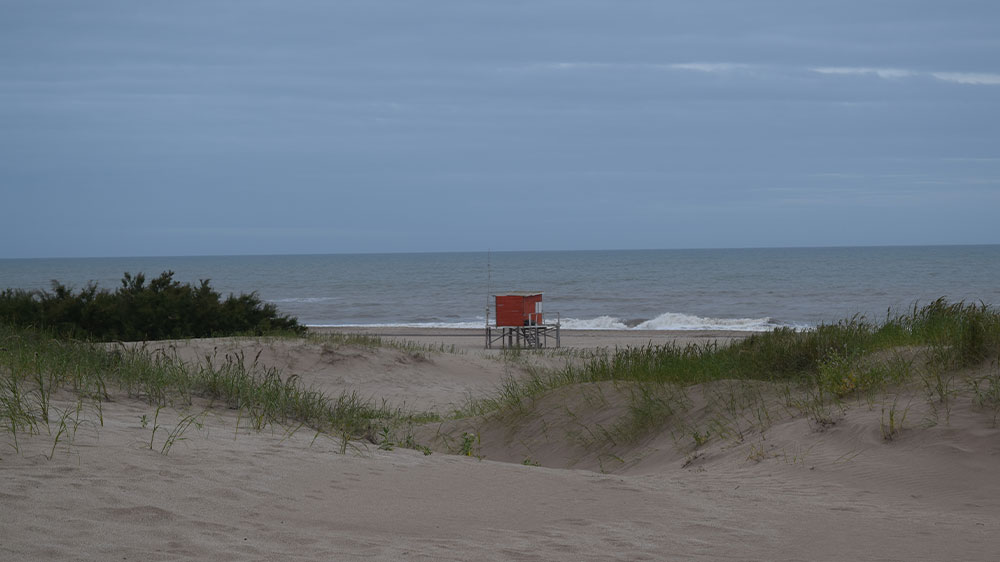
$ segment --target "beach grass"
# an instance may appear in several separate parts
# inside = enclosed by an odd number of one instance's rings
[[[536,402],[559,388],[584,394],[578,413],[565,408],[567,415],[585,418],[586,411],[608,407],[602,387],[627,398],[620,417],[589,426],[578,424],[573,439],[619,459],[617,451],[667,428],[680,446],[694,450],[718,438],[740,442],[765,432],[778,418],[806,416],[819,431],[836,423],[850,399],[883,409],[879,428],[886,441],[900,438],[910,406],[887,400],[889,388],[915,383],[923,392],[935,423],[947,423],[958,392],[970,391],[978,408],[989,413],[995,426],[1000,415],[1000,367],[970,380],[955,373],[1000,356],[1000,313],[985,304],[950,303],[940,300],[874,321],[859,316],[807,331],[783,329],[754,334],[730,345],[647,345],[558,355],[568,359],[561,369],[535,367],[528,352],[513,351],[497,356],[511,369],[492,395],[473,397],[448,419],[490,418],[516,423],[518,416],[533,416]],[[352,440],[367,440],[380,446],[428,449],[414,440],[414,427],[443,420],[437,413],[408,412],[348,390],[334,396],[304,386],[298,377],[261,364],[260,357],[237,352],[210,357],[196,364],[183,363],[168,348],[74,340],[51,330],[0,324],[0,427],[8,433],[15,452],[24,436],[45,434],[52,439],[52,454],[63,444],[70,446],[83,412],[91,412],[101,424],[102,404],[118,394],[141,400],[157,408],[223,407],[237,411],[237,429],[261,431],[268,427],[308,428],[340,439],[344,453]],[[412,344],[370,334],[309,334],[306,340],[323,346],[371,349],[389,347],[420,356],[454,351],[440,345]],[[199,416],[187,412],[172,429],[154,423],[148,446],[166,454]],[[56,407],[54,396],[71,391],[76,407]],[[468,438],[460,432],[449,450],[467,451]],[[689,414],[696,397],[705,407],[696,419]]]
[[[505,378],[491,395],[472,399],[452,415],[453,419],[496,416],[511,422],[518,415],[532,415],[536,400],[558,389],[608,381],[628,397],[628,407],[615,423],[583,430],[589,444],[604,447],[638,442],[645,436],[667,428],[694,449],[717,437],[741,442],[750,435],[761,433],[780,417],[806,416],[820,432],[836,423],[853,397],[873,409],[880,400],[883,408],[882,433],[886,441],[899,437],[909,407],[885,402],[887,389],[912,383],[922,388],[934,420],[947,422],[960,381],[957,371],[1000,356],[1000,312],[985,304],[953,303],[940,299],[876,321],[859,316],[806,331],[782,329],[752,335],[732,344],[650,345],[604,350],[555,370],[527,369],[524,375]],[[1000,409],[1000,374],[969,381],[981,409],[990,411],[995,425]],[[691,402],[685,389],[698,386],[707,403],[701,422],[693,422],[684,415]],[[523,362],[520,355],[505,360]]]
[[[712,343],[681,346],[670,344],[620,348],[595,354],[580,364],[569,364],[563,369],[504,382],[494,397],[486,399],[472,409],[484,411],[507,404],[516,405],[524,398],[569,384],[610,380],[680,384],[685,386],[726,379],[813,382],[828,392],[842,395],[904,376],[905,364],[898,361],[867,364],[865,360],[875,354],[905,347],[921,347],[931,350],[933,364],[945,370],[968,366],[1000,353],[1000,312],[984,304],[948,303],[942,299],[922,307],[915,306],[909,313],[889,316],[882,323],[859,317],[805,331],[797,331],[786,328],[755,334],[727,346]]]
[[[433,414],[410,413],[349,391],[333,396],[303,386],[296,375],[284,376],[279,370],[261,365],[258,357],[250,358],[238,352],[190,365],[161,350],[151,351],[144,346],[111,345],[63,338],[46,331],[0,324],[0,426],[10,434],[16,451],[19,436],[56,432],[55,441],[63,440],[65,416],[53,411],[53,394],[69,390],[81,400],[93,405],[93,411],[102,412],[102,403],[121,393],[158,407],[188,408],[197,399],[236,410],[243,427],[259,431],[267,427],[303,424],[316,430],[350,439],[372,438],[383,426],[393,427],[436,419]],[[160,451],[165,454],[180,435],[172,433]],[[195,421],[193,416],[183,425],[182,430]]]
[[[465,354],[464,350],[458,349],[455,345],[435,344],[424,344],[405,339],[389,338],[375,334],[348,332],[332,332],[318,333],[312,332],[306,334],[306,340],[324,346],[335,347],[347,346],[371,350],[386,348],[394,349],[406,352],[416,357],[420,357],[426,354],[436,353]],[[286,333],[284,337],[299,337],[294,333]]]

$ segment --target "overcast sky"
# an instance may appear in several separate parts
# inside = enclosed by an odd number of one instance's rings
[[[0,0],[0,257],[169,255],[1000,243],[1000,1],[630,1],[250,0],[181,2]]]

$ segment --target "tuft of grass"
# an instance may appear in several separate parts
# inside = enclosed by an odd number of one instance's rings
[[[324,334],[310,333],[307,337],[309,341],[321,344],[335,346],[349,346],[370,349],[377,349],[387,345],[387,340],[383,340],[378,334],[350,333],[333,332]]]
[[[908,405],[900,411],[898,404],[898,400],[894,399],[892,403],[887,409],[883,405],[880,420],[880,431],[882,438],[886,441],[891,441],[897,438],[904,428],[904,425],[910,406]]]
[[[435,344],[423,344],[407,340],[400,340],[392,338],[384,338],[377,334],[335,332],[328,333],[310,333],[306,336],[309,341],[322,345],[331,349],[342,346],[352,347],[373,350],[383,348],[395,349],[410,353],[414,359],[425,359],[424,355],[434,353],[465,354],[465,350],[460,350],[453,344],[447,345],[443,343]]]
[[[197,427],[199,424],[198,420],[206,412],[202,412],[197,414],[188,414],[182,417],[168,435],[160,449],[162,455],[166,456],[171,448],[177,441],[181,441],[185,439],[184,435],[193,423]]]
[[[57,431],[54,437],[52,447],[50,451],[46,456],[47,460],[52,460],[54,457],[56,449],[61,439],[65,436],[69,437],[70,429],[68,422],[74,411],[67,409],[61,413],[58,417]],[[80,410],[76,410],[78,414]]]
[[[996,428],[1000,417],[1000,357],[991,364],[990,371],[984,376],[971,379],[969,383],[973,393],[973,402],[976,407],[986,410],[990,410],[992,415],[992,427]]]
[[[682,388],[672,384],[652,383],[640,383],[629,386],[629,400],[628,413],[616,422],[605,434],[610,442],[635,443],[653,430],[660,427],[678,413],[687,409],[690,405],[690,401]]]
[[[939,361],[932,361],[924,372],[920,374],[920,381],[925,390],[926,398],[935,422],[944,414],[945,424],[949,423],[951,411],[953,404],[952,398],[957,393],[955,372],[945,369]]]
[[[152,430],[150,439],[149,448],[151,450],[153,449],[153,445],[155,438],[156,433],[160,427],[158,421],[160,413],[164,406],[157,406],[153,419],[152,426]]]

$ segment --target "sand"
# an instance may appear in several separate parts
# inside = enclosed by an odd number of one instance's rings
[[[664,432],[629,447],[624,462],[586,457],[554,430],[535,427],[552,411],[587,408],[581,397],[597,391],[607,396],[603,410],[619,409],[614,388],[593,388],[545,397],[505,435],[499,421],[479,420],[482,436],[474,452],[484,458],[398,448],[383,450],[368,442],[352,442],[343,455],[340,440],[303,429],[272,427],[262,432],[238,429],[236,413],[213,407],[162,455],[161,450],[183,412],[163,409],[152,434],[153,406],[121,396],[101,412],[85,411],[70,445],[45,434],[20,441],[21,453],[6,445],[0,454],[0,559],[12,560],[995,560],[1000,549],[1000,437],[990,414],[973,407],[967,395],[957,392],[948,419],[932,424],[924,399],[911,396],[904,430],[887,442],[878,429],[885,412],[858,401],[825,428],[800,416],[777,420],[764,434],[688,450]],[[417,410],[447,411],[491,390],[498,382],[522,368],[481,349],[481,334],[451,331],[383,331],[383,336],[428,345],[457,345],[455,354],[399,348],[347,348],[290,340],[199,340],[158,345],[192,361],[241,351],[329,393],[353,390]],[[598,332],[565,334],[564,344],[573,348],[665,342],[678,335],[666,333]],[[740,334],[684,333],[692,341],[727,340]],[[547,365],[576,360],[570,353],[545,359]],[[72,403],[67,393],[56,403],[66,409]],[[715,389],[692,391],[709,397]],[[600,418],[602,407],[588,414]]]

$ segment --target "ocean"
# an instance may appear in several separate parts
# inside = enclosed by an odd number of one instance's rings
[[[145,273],[148,279],[170,269],[182,283],[210,279],[213,287],[224,294],[253,292],[309,326],[370,326],[483,327],[491,294],[513,291],[542,291],[547,321],[559,317],[565,329],[680,330],[717,329],[759,331],[781,326],[807,328],[861,314],[873,319],[939,298],[1000,304],[1000,245],[980,246],[870,247],[762,249],[569,251],[184,257],[0,259],[0,288],[49,289],[52,279],[78,289],[90,282],[112,289],[119,287],[123,272]]]

